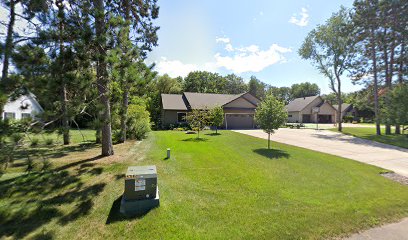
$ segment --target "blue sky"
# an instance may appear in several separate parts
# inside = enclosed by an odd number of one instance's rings
[[[309,61],[303,60],[298,56],[297,51],[308,32],[318,25],[323,23],[342,5],[348,7],[352,6],[352,0],[334,1],[278,1],[256,0],[248,1],[214,0],[200,1],[192,0],[188,1],[174,0],[169,1],[159,0],[160,14],[157,24],[161,27],[159,34],[159,44],[149,56],[148,62],[154,61],[157,65],[156,70],[161,74],[167,73],[173,77],[185,75],[194,70],[206,70],[223,74],[234,73],[241,76],[246,80],[252,75],[273,86],[287,86],[306,81],[317,83],[321,89],[323,93],[329,93],[328,80],[315,69]],[[346,76],[343,82],[343,92],[356,91],[362,87],[352,84]]]

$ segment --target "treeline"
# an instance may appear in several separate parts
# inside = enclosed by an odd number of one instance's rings
[[[86,123],[97,130],[97,141],[101,143],[103,157],[114,154],[112,141],[125,142],[127,137],[140,138],[150,129],[149,114],[146,109],[146,95],[149,91],[148,84],[155,76],[151,66],[147,66],[144,61],[147,55],[157,44],[158,39],[157,34],[159,27],[154,24],[160,11],[156,0],[112,0],[108,1],[100,0],[85,1],[73,0],[58,0],[54,1],[42,0],[25,1],[15,0],[4,0],[1,7],[8,11],[8,20],[2,23],[6,31],[1,54],[3,66],[1,80],[0,111],[9,97],[15,97],[29,90],[35,93],[46,112],[41,118],[26,125],[25,132],[35,128],[43,129],[52,126],[57,126],[63,137],[64,144],[70,144],[70,127],[82,127]],[[26,27],[24,31],[19,30],[15,24],[18,18]],[[7,145],[4,134],[0,134],[2,147]],[[12,129],[8,125],[1,124],[5,128]]]
[[[163,93],[174,93],[191,92],[208,93],[231,94],[236,94],[248,92],[260,99],[264,99],[266,95],[271,94],[275,96],[279,100],[287,103],[296,98],[303,97],[314,96],[320,94],[320,89],[317,84],[306,82],[292,85],[291,87],[275,87],[261,81],[254,76],[251,76],[247,82],[241,77],[234,74],[229,74],[225,76],[215,73],[204,71],[195,71],[190,73],[185,77],[170,78],[167,74],[161,76],[157,76],[150,85],[150,92],[148,100],[148,108],[151,115],[153,126],[157,127],[161,126],[160,119],[161,99],[160,95]]]
[[[391,123],[396,126],[395,133],[400,134],[400,125],[408,123],[408,112],[399,106],[408,105],[408,97],[401,94],[406,91],[408,70],[407,65],[408,56],[407,51],[408,2],[401,0],[390,1],[384,0],[355,0],[351,9],[347,9],[343,7],[323,24],[318,26],[309,33],[299,50],[299,54],[302,58],[310,60],[315,67],[329,80],[329,85],[336,96],[337,103],[340,111],[342,100],[342,84],[344,76],[348,75],[355,84],[363,84],[365,88],[358,97],[365,95],[365,101],[371,104],[375,115],[376,128],[377,134],[381,134],[380,123],[386,124],[385,134],[391,134]],[[340,118],[338,127],[340,132],[342,128]]]

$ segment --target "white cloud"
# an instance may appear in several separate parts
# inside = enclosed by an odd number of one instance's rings
[[[155,70],[159,72],[159,74],[164,75],[162,74],[167,74],[172,77],[176,77],[180,76],[183,77],[187,76],[189,72],[201,70],[204,71],[215,71],[216,69],[215,63],[208,62],[200,65],[198,64],[194,64],[184,63],[178,60],[169,60],[165,57],[161,57],[161,58],[156,64]]]
[[[230,43],[230,39],[226,37],[216,37],[216,42],[219,43],[219,42],[224,43]]]
[[[264,14],[262,10],[261,12],[260,10],[259,15],[263,16]]]
[[[299,26],[303,27],[308,25],[309,17],[308,11],[307,9],[302,7],[301,10],[301,12],[299,14],[300,15],[298,19],[298,14],[295,14],[290,18],[289,22]]]
[[[291,49],[282,47],[276,44],[272,44],[267,50],[260,50],[259,46],[255,45],[250,45],[250,46],[237,49],[232,56],[222,56],[218,52],[215,56],[216,63],[218,67],[223,67],[236,73],[251,72],[259,72],[267,67],[277,63],[285,61],[284,53],[291,52]]]
[[[232,45],[233,44],[228,43],[227,45],[226,43],[225,50],[227,50],[229,52],[234,51],[234,49]]]
[[[220,68],[224,68],[238,74],[246,72],[259,72],[273,64],[286,62],[284,54],[292,51],[290,48],[282,47],[276,44],[272,44],[268,49],[262,50],[259,46],[254,44],[242,47],[233,47],[229,38],[224,37],[222,38],[216,38],[216,42],[225,45],[226,55],[222,55],[221,53],[216,53],[213,60],[200,64],[184,63],[179,60],[169,60],[163,56],[158,62],[157,60],[155,70],[159,72],[159,74],[167,74],[172,77],[176,77],[180,76],[185,77],[192,71],[207,71],[216,72],[220,70]]]

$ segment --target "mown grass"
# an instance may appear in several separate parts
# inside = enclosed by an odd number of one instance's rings
[[[385,222],[393,221],[408,215],[408,187],[379,176],[381,169],[346,159],[273,142],[273,150],[266,150],[266,141],[229,131],[221,131],[220,136],[204,132],[202,140],[196,140],[194,135],[187,135],[182,132],[152,132],[142,143],[132,142],[115,146],[115,156],[107,158],[98,158],[99,147],[72,152],[56,159],[51,171],[35,172],[0,181],[0,238],[67,239],[322,239],[341,236]],[[123,175],[128,165],[144,165],[155,164],[158,170],[161,206],[141,218],[125,219],[118,214],[118,205],[123,189]],[[171,148],[172,158],[165,160],[167,147]]]
[[[381,129],[382,135],[376,135],[376,129],[371,127],[363,128],[362,127],[358,128],[346,127],[345,129],[344,127],[342,133],[369,140],[396,146],[404,148],[408,148],[408,137],[405,133],[405,135],[399,134],[401,135],[393,134],[389,135],[385,135],[385,129],[382,127]],[[336,131],[337,133],[337,129],[331,129],[329,130]]]
[[[82,130],[70,130],[70,138],[71,144],[67,146],[63,146],[62,136],[54,131],[49,133],[45,132],[36,134],[32,133],[27,134],[22,134],[23,140],[20,147],[16,148],[16,151],[14,155],[14,160],[8,169],[8,174],[13,173],[19,173],[29,171],[36,171],[41,170],[44,166],[44,161],[47,161],[47,164],[60,164],[59,158],[66,156],[73,152],[81,152],[87,149],[94,148],[98,146],[95,142],[95,130],[84,129]],[[33,141],[38,143],[34,146]],[[27,162],[32,161],[31,165]]]

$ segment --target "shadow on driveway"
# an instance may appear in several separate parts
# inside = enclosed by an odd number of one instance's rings
[[[336,133],[338,134],[312,134],[311,136],[322,139],[333,140],[342,142],[355,144],[359,145],[363,145],[367,146],[380,148],[390,150],[396,150],[408,153],[408,149],[405,149],[400,147],[377,142],[360,138],[347,135],[340,133]]]

